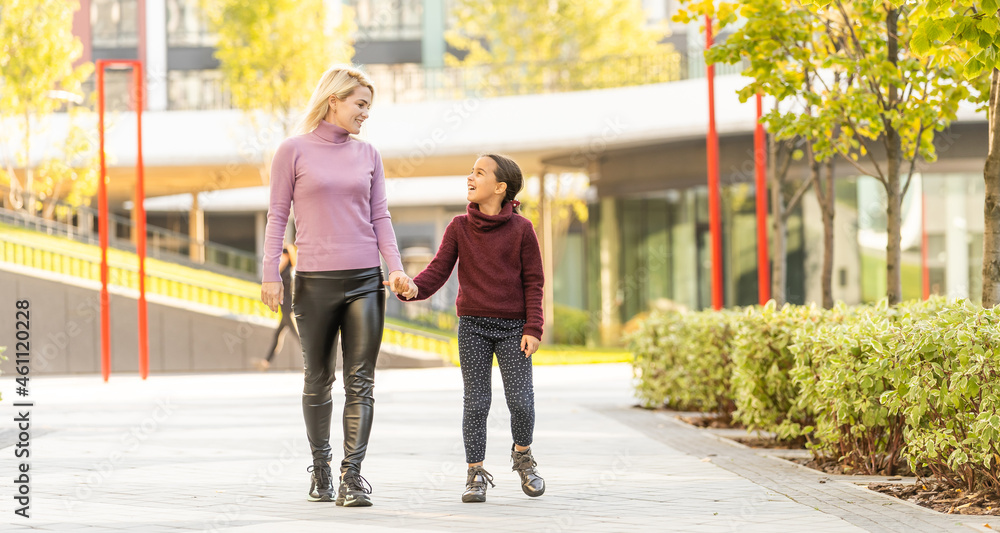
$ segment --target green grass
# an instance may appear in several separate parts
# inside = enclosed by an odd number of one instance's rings
[[[632,362],[633,356],[627,349],[611,347],[595,347],[571,345],[542,345],[533,356],[533,365],[548,365],[612,363]],[[387,318],[385,323],[442,336],[457,340],[457,332],[450,332],[399,319]],[[456,357],[452,362],[457,366],[459,362]]]
[[[543,346],[533,356],[533,364],[538,365],[592,364],[605,363],[624,363],[633,361],[633,355],[626,350],[609,348],[598,351],[582,346],[578,347],[562,346],[555,350],[550,349],[550,346]]]
[[[862,252],[861,257],[861,269],[862,301],[868,303],[878,301],[886,296],[887,281],[886,276],[887,263],[883,255],[879,255]],[[902,300],[914,300],[922,298],[922,270],[919,264],[904,263],[901,268],[902,288]]]

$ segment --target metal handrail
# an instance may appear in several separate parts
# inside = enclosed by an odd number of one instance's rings
[[[256,287],[249,288],[245,291],[198,283],[162,274],[146,274],[146,286],[149,293],[217,308],[236,314],[272,318],[276,316],[260,300]],[[100,280],[100,260],[82,254],[65,251],[53,251],[13,235],[0,235],[0,261],[25,267],[59,274],[75,278],[96,281]],[[385,324],[383,343],[435,354],[457,365],[457,339],[392,324]],[[138,269],[134,265],[111,259],[108,271],[110,285],[134,290],[138,288]]]
[[[377,89],[378,102],[405,103],[438,100],[458,100],[470,98],[565,92],[670,82],[704,77],[704,52],[692,50],[686,54],[670,51],[644,55],[612,56],[586,61],[549,61],[543,62],[452,66],[432,68],[408,66],[383,70],[372,69],[368,74]],[[218,92],[217,97],[189,105],[182,103],[172,103],[170,108],[178,110],[231,109],[233,104],[221,80],[207,80],[205,91]],[[715,64],[716,74],[721,75],[743,72],[746,65],[742,63],[734,65]]]
[[[205,263],[192,261],[189,256],[190,247],[198,245],[188,236],[165,228],[147,225],[147,256],[208,270],[250,281],[258,281],[259,262],[255,254],[234,247],[207,241],[202,244],[205,250]],[[0,207],[0,221],[16,226],[35,230],[51,235],[65,236],[86,244],[98,244],[97,224],[98,216],[97,210],[84,206],[71,206],[60,202],[57,207],[55,218],[51,220],[24,212]],[[133,223],[129,218],[111,214],[110,219],[109,245],[114,248],[132,252],[137,250],[129,237],[133,232]],[[6,191],[4,187],[0,187],[0,192]]]

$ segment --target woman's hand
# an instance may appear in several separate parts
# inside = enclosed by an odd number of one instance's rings
[[[525,353],[525,357],[529,357],[535,353],[538,349],[540,342],[541,341],[533,336],[527,335],[523,335],[521,341],[520,346],[521,350]]]
[[[263,282],[261,286],[261,301],[273,312],[278,312],[283,301],[283,284],[279,281],[275,281],[273,282]]]
[[[389,287],[395,293],[409,299],[416,297],[418,293],[418,289],[416,285],[403,271],[398,270],[390,273],[389,277],[389,281],[384,281],[383,284]]]

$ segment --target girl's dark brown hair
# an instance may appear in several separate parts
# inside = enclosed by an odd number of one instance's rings
[[[523,178],[521,170],[515,161],[506,156],[490,153],[480,154],[480,157],[489,157],[496,163],[497,167],[495,174],[498,183],[502,182],[507,184],[506,193],[504,203],[513,201],[523,186]],[[520,213],[519,207],[514,207],[514,213]]]

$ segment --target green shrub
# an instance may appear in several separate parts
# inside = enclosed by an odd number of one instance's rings
[[[883,302],[873,308],[862,308],[851,320],[830,326],[822,326],[813,334],[800,336],[792,349],[803,363],[792,374],[803,391],[798,402],[815,410],[816,430],[812,437],[816,454],[834,457],[849,471],[871,474],[893,474],[902,456],[904,417],[889,412],[878,400],[881,395],[892,388],[892,375],[897,365],[892,357],[905,341],[902,331],[893,316],[897,311]]]
[[[735,406],[730,385],[733,324],[738,314],[730,311],[685,313],[674,312],[653,314],[639,325],[638,329],[630,336],[630,346],[635,357],[633,366],[637,381],[637,394],[646,407],[668,405],[676,409],[712,412],[729,418]]]
[[[792,350],[796,353],[797,364],[792,376],[800,385],[802,392],[799,401],[802,406],[811,406],[815,410],[816,430],[812,437],[817,454],[835,458],[849,471],[871,474],[894,474],[904,458],[906,420],[900,413],[891,411],[882,402],[883,395],[894,390],[907,376],[910,369],[901,362],[901,354],[913,349],[915,340],[911,332],[915,326],[931,321],[944,304],[944,299],[933,299],[926,302],[906,302],[894,307],[883,301],[873,305],[859,308],[843,320],[831,320],[829,326],[822,326],[812,333],[797,336]]]
[[[1000,309],[984,309],[967,301],[936,299],[890,306],[885,302],[854,308],[839,306],[826,312],[811,306],[767,306],[739,311],[656,314],[641,322],[631,338],[638,395],[644,403],[728,414],[750,427],[775,431],[783,439],[806,438],[815,455],[836,458],[848,472],[892,475],[905,459],[914,471],[929,471],[941,480],[970,491],[1000,491]]]
[[[912,467],[925,466],[939,479],[971,491],[986,489],[994,492],[1000,489],[1000,388],[1000,312],[995,308],[986,310],[963,301],[936,301],[905,326],[910,340],[908,348],[898,353],[900,369],[896,389],[883,393],[882,400],[890,412],[905,418],[906,456]]]
[[[556,344],[571,345],[586,345],[593,326],[592,326],[589,313],[584,310],[557,304],[554,308],[554,314],[553,339]]]
[[[775,432],[780,440],[798,440],[812,431],[813,418],[812,405],[799,403],[800,385],[792,379],[790,374],[797,360],[791,348],[797,335],[809,337],[824,320],[824,310],[813,305],[806,306],[784,305],[779,311],[773,300],[762,307],[748,308],[740,318],[734,335],[732,356],[733,366],[732,384],[736,408],[733,419],[744,424],[749,430],[760,429]]]

